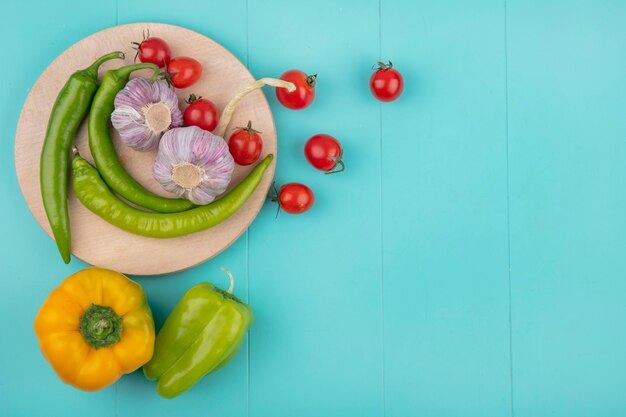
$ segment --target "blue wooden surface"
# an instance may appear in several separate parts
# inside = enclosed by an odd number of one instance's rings
[[[3,331],[0,340],[0,416],[316,416],[626,416],[626,216],[626,116],[626,1],[491,0],[419,2],[396,0],[289,2],[274,0],[235,0],[220,2],[147,0],[98,2],[33,0],[11,3],[0,15],[0,27],[6,55],[0,106],[0,125],[5,130],[0,146],[0,244],[2,265],[0,303]],[[146,288],[158,326],[188,287],[205,280],[227,285],[219,267],[228,266],[238,278],[236,292],[251,303],[257,318],[242,352],[227,366],[175,400],[162,400],[139,372],[124,377],[113,386],[96,393],[84,393],[62,384],[40,354],[31,324],[43,300],[62,278],[86,266],[77,260],[63,266],[53,245],[31,216],[17,186],[13,160],[13,138],[20,109],[32,83],[54,57],[77,40],[108,26],[139,21],[161,21],[185,26],[208,35],[231,50],[257,76],[276,76],[290,67],[320,74],[314,106],[298,113],[282,108],[269,93],[279,136],[277,180],[306,182],[316,193],[316,206],[307,215],[274,217],[274,207],[268,203],[248,232],[219,257],[183,273],[137,279]],[[325,177],[309,167],[302,156],[303,142],[313,133],[335,134],[344,144],[348,170],[343,174]],[[380,104],[368,94],[369,66],[379,58],[391,59],[405,75],[406,91],[396,103]]]

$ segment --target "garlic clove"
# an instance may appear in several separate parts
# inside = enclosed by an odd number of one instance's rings
[[[148,151],[154,149],[158,143],[161,134],[153,131],[145,126],[145,121],[142,114],[133,108],[124,106],[125,107],[118,107],[113,113],[111,119],[113,125],[119,133],[121,139],[124,144],[138,151]]]
[[[186,197],[195,204],[204,204],[200,202],[209,201],[214,201],[216,197],[222,194],[215,191],[218,189],[223,189],[225,190],[228,184],[219,183],[219,184],[215,181],[211,181],[203,184],[189,191]]]

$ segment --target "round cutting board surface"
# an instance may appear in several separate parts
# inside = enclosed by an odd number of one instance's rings
[[[46,217],[40,192],[39,173],[39,162],[49,114],[59,91],[73,72],[88,66],[99,56],[118,50],[126,52],[126,59],[109,61],[100,67],[100,79],[105,70],[132,63],[135,53],[129,42],[140,40],[144,31],[149,30],[152,35],[165,39],[171,47],[173,56],[190,56],[202,63],[203,73],[198,82],[189,88],[176,90],[183,110],[186,104],[182,101],[193,92],[213,101],[221,111],[232,97],[254,79],[245,66],[226,49],[206,36],[178,26],[154,23],[136,23],[106,29],[81,40],[65,51],[50,64],[36,82],[26,100],[18,123],[15,141],[15,161],[18,181],[28,206],[38,222],[52,238],[52,233]],[[201,232],[177,238],[165,239],[148,238],[128,233],[111,225],[92,213],[79,202],[68,183],[73,255],[90,264],[134,275],[152,275],[168,273],[188,268],[213,257],[234,242],[249,226],[263,205],[273,177],[275,164],[275,159],[266,172],[260,185],[243,207],[221,224]],[[226,134],[227,138],[234,126],[244,126],[252,119],[255,128],[263,133],[264,148],[262,157],[269,153],[276,155],[276,132],[270,108],[262,92],[258,90],[245,97],[236,110]],[[156,152],[137,152],[121,144],[115,130],[111,129],[113,139],[121,161],[129,173],[150,191],[173,198],[152,178],[151,169]],[[74,142],[83,157],[93,163],[88,144],[86,123],[82,123]],[[252,168],[236,166],[230,188],[240,182]],[[139,71],[132,76],[148,76],[151,72]],[[50,250],[58,250],[52,241]]]

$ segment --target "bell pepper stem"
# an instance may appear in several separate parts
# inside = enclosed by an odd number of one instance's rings
[[[106,347],[116,343],[120,340],[122,332],[122,321],[120,317],[111,307],[92,304],[83,314],[80,319],[80,323],[79,327],[82,335],[86,342],[97,350],[102,347]]]
[[[230,270],[227,269],[222,267],[221,270],[227,273],[229,277],[230,283],[229,290],[228,288],[227,293],[232,294],[234,289],[234,278]]]

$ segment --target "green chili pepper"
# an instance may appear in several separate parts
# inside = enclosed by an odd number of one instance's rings
[[[110,122],[111,114],[114,110],[114,98],[124,87],[128,81],[131,73],[137,70],[149,68],[155,71],[154,77],[158,75],[159,68],[155,64],[143,63],[131,65],[108,71],[104,76],[101,85],[94,98],[89,116],[88,132],[90,149],[95,162],[102,177],[109,187],[127,200],[138,205],[155,211],[168,213],[179,212],[193,208],[194,204],[187,200],[181,199],[174,199],[162,197],[150,192],[129,175],[121,164],[110,135]]]
[[[69,263],[71,251],[71,241],[70,224],[67,203],[67,180],[70,148],[73,139],[82,121],[86,115],[98,87],[97,76],[100,65],[111,59],[123,59],[125,55],[121,52],[114,52],[98,58],[91,66],[73,73],[59,93],[52,109],[42,150],[40,162],[40,185],[43,203],[58,249],[65,263]]]
[[[254,319],[252,309],[232,294],[233,284],[232,275],[227,271],[231,280],[231,286],[228,291],[224,291],[208,283],[201,283],[189,289],[166,320],[156,338],[153,357],[143,368],[145,376],[151,380],[158,379],[157,391],[162,397],[171,398],[183,393],[204,376],[215,371],[225,365],[239,350]]]
[[[77,154],[75,149],[75,156],[72,164],[73,170],[73,185],[74,191],[80,201],[91,211],[106,221],[128,232],[149,237],[162,238],[168,238],[180,236],[204,230],[220,223],[236,212],[243,205],[256,189],[273,158],[271,154],[267,156],[236,186],[229,192],[217,200],[209,204],[178,213],[164,213],[146,212],[130,206],[116,197],[106,185],[96,169]]]

